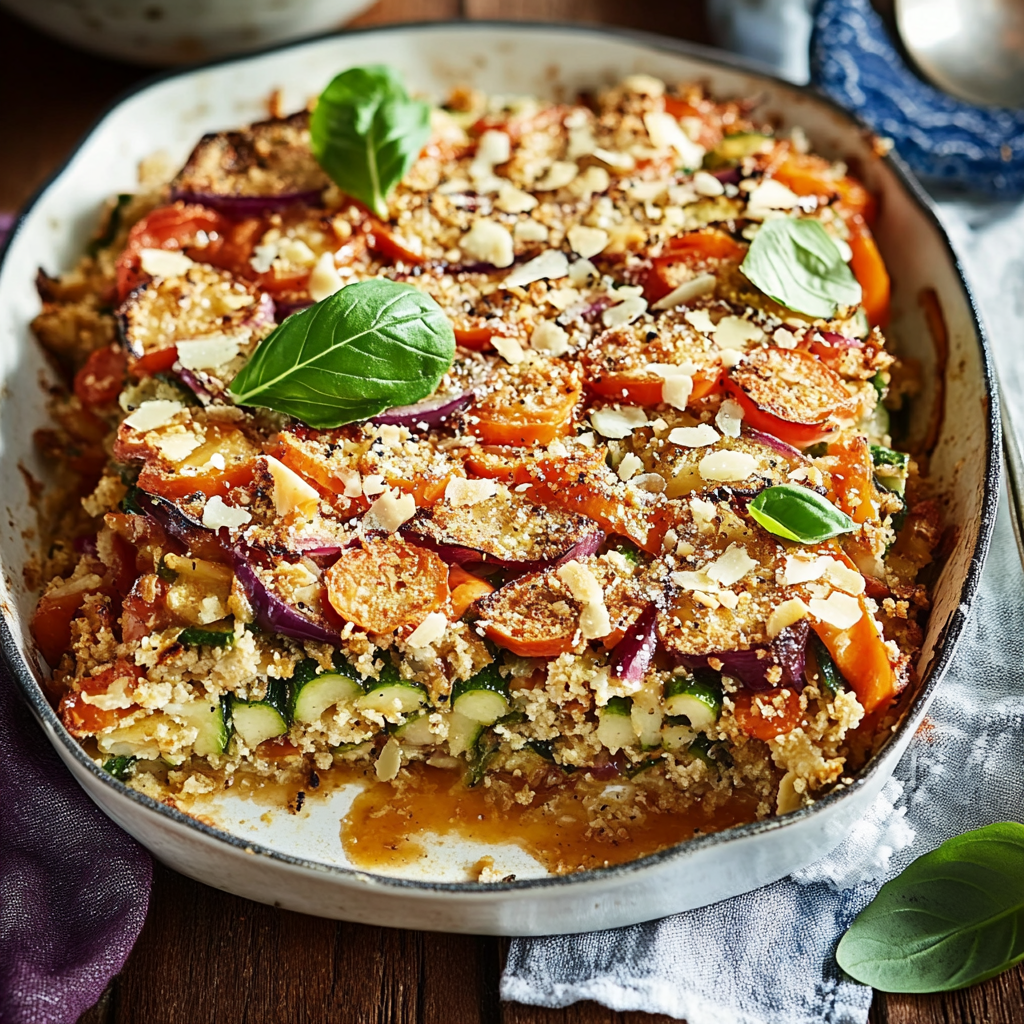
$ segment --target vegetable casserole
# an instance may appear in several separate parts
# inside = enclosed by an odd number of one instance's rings
[[[71,386],[53,393],[55,425],[36,440],[58,469],[32,635],[53,671],[50,693],[67,727],[106,769],[136,789],[178,804],[249,778],[318,778],[359,771],[399,796],[431,778],[498,815],[577,816],[600,853],[662,816],[686,822],[689,835],[796,809],[853,776],[896,720],[928,608],[927,577],[942,525],[918,461],[893,445],[917,379],[885,346],[890,280],[871,235],[875,201],[847,169],[812,154],[799,132],[783,139],[753,119],[754,101],[718,101],[693,84],[672,87],[642,74],[568,104],[456,91],[438,108],[409,96],[392,71],[374,66],[341,73],[306,112],[204,137],[169,183],[156,157],[145,166],[140,193],[116,197],[80,265],[57,279],[40,272],[36,335]]]

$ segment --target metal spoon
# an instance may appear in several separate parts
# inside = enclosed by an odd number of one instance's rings
[[[904,45],[924,76],[946,92],[974,104],[1024,108],[1024,0],[895,0],[896,23]]]

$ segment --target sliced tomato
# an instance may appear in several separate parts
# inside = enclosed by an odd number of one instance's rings
[[[853,691],[868,715],[889,705],[896,694],[896,676],[884,642],[868,613],[862,596],[860,601],[863,612],[860,619],[852,626],[843,630],[824,622],[816,622],[811,625],[827,648],[838,669]]]
[[[749,736],[764,741],[768,741],[791,731],[799,725],[801,720],[800,695],[795,689],[779,688],[756,694],[745,690],[733,695],[734,713],[739,728]]]
[[[491,340],[497,332],[488,326],[469,327],[461,328],[455,325],[454,332],[457,344],[462,347],[475,351],[486,351],[492,348]]]
[[[859,182],[850,176],[837,174],[832,164],[823,158],[812,154],[800,154],[791,150],[783,161],[773,170],[773,177],[799,196],[815,195],[828,200],[836,200],[844,215],[861,215],[868,224],[874,223],[877,211],[877,203],[869,191]]]
[[[725,232],[715,228],[703,228],[668,240],[661,254],[651,259],[651,265],[643,281],[644,295],[648,302],[656,302],[667,295],[697,270],[713,268],[725,261],[741,261],[746,251],[746,246],[739,244]]]
[[[451,593],[452,619],[457,620],[462,618],[474,603],[493,592],[495,588],[485,580],[470,573],[457,564],[453,564],[449,568],[448,584]]]
[[[286,737],[277,737],[265,741],[258,746],[257,751],[258,756],[270,760],[281,759],[300,755],[299,749]]]
[[[52,596],[44,595],[39,600],[30,624],[31,633],[41,653],[50,665],[56,667],[62,656],[70,648],[71,638],[71,624],[90,590],[73,590],[68,592],[58,593]]]
[[[428,613],[442,608],[449,599],[448,567],[436,553],[410,543],[397,535],[365,540],[362,547],[345,552],[325,574],[328,600],[341,619],[374,634],[388,634],[402,627],[420,623]]]
[[[417,265],[424,264],[424,257],[408,248],[389,228],[375,218],[371,218],[366,223],[364,229],[369,248],[389,260]]]
[[[725,378],[724,387],[744,409],[744,421],[752,428],[769,434],[797,448],[804,448],[823,440],[835,431],[834,417],[852,414],[854,402],[839,376],[811,353],[798,349],[788,350],[771,347],[755,351]]]
[[[521,368],[512,368],[496,387],[484,393],[475,403],[468,418],[468,429],[486,444],[515,446],[530,445],[545,445],[571,432],[574,414],[582,396],[583,389],[578,377],[563,363],[519,364]]]
[[[207,237],[220,234],[228,229],[230,223],[220,214],[200,204],[179,202],[158,208],[136,223],[129,232],[125,248],[116,261],[118,296],[122,302],[129,293],[148,279],[141,268],[141,251],[147,249],[184,250],[194,245],[202,231]]]
[[[146,377],[170,371],[177,359],[177,349],[175,344],[146,353],[144,356],[131,359],[131,371],[134,377]]]
[[[588,381],[588,385],[595,393],[623,403],[644,406],[652,406],[662,403],[664,378],[636,371],[620,373],[607,373],[592,381]],[[718,390],[724,370],[719,366],[699,370],[691,376],[694,383],[687,403],[695,403]]]
[[[891,285],[887,269],[869,228],[861,216],[853,216],[846,221],[850,230],[849,243],[853,254],[850,265],[862,289],[862,303],[869,322],[873,326],[885,327],[889,321]]]
[[[62,699],[58,709],[66,726],[71,734],[77,737],[93,735],[104,729],[116,726],[118,722],[138,709],[138,705],[133,704],[126,708],[105,709],[87,702],[85,696],[94,696],[108,692],[117,681],[126,680],[125,688],[130,694],[145,675],[144,671],[131,662],[124,659],[118,659],[113,665],[94,675],[79,680],[80,692],[68,692]]]
[[[880,496],[874,482],[874,471],[868,443],[862,435],[856,435],[829,445],[827,454],[838,460],[830,471],[836,504],[857,523],[879,520]]]
[[[261,452],[241,430],[210,423],[206,430],[206,440],[181,462],[172,465],[161,458],[149,459],[140,474],[137,484],[142,490],[171,499],[181,498],[199,491],[209,496],[217,495],[223,497],[233,488],[245,485],[251,480],[254,462]]]
[[[85,407],[92,409],[101,408],[109,405],[115,401],[126,382],[127,368],[127,355],[120,346],[112,345],[93,351],[74,379],[74,392]]]

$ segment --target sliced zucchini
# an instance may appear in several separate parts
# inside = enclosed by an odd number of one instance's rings
[[[205,699],[182,705],[169,705],[167,711],[196,729],[198,734],[191,749],[194,755],[202,757],[224,753],[231,735],[229,697],[214,701]]]
[[[555,762],[554,754],[553,741],[547,740],[529,740],[526,745],[529,749],[542,758],[547,761],[553,763]]]
[[[108,758],[103,765],[101,769],[120,781],[125,782],[134,772],[135,766],[138,759],[134,756],[128,755],[119,755]]]
[[[705,156],[704,167],[711,169],[718,169],[736,164],[743,159],[762,151],[765,146],[772,141],[771,137],[760,133],[748,132],[740,132],[727,135],[718,144],[714,149]]]
[[[637,739],[631,718],[632,700],[626,697],[611,697],[605,707],[598,709],[598,720],[597,737],[602,744],[613,753],[635,745]]]
[[[429,713],[425,712],[420,712],[409,717],[405,723],[394,729],[393,734],[400,742],[417,746],[428,746],[434,744],[437,738],[431,728]]]
[[[510,707],[508,683],[500,674],[497,664],[493,662],[469,679],[456,682],[453,688],[451,698],[451,706],[454,711],[484,725],[492,725],[509,713]]]
[[[117,195],[114,205],[110,208],[105,225],[101,233],[90,242],[86,250],[88,255],[96,256],[100,250],[110,246],[115,240],[121,227],[122,218],[124,210],[134,197],[133,194],[122,193]]]
[[[661,735],[661,745],[666,750],[675,752],[681,750],[688,749],[697,737],[687,718],[667,718],[662,726]]]
[[[340,744],[332,748],[331,751],[336,761],[354,761],[370,753],[373,748],[373,740],[367,740],[359,743],[352,743]]]
[[[280,680],[269,680],[266,698],[261,701],[255,702],[241,700],[235,697],[231,697],[231,715],[235,731],[250,749],[254,749],[264,741],[286,734],[289,726],[288,717],[289,698],[287,684]]]
[[[363,695],[363,688],[355,675],[355,671],[345,664],[341,671],[321,672],[316,662],[310,659],[301,663],[296,669],[291,681],[291,716],[293,721],[305,724],[318,722],[324,712],[340,703],[354,702]]]
[[[236,639],[233,622],[230,627],[226,627],[221,624],[212,624],[208,626],[188,626],[178,634],[177,641],[183,645],[196,646],[231,647]],[[174,572],[168,568],[167,572]]]
[[[427,704],[427,693],[422,685],[400,678],[396,669],[388,663],[381,672],[379,679],[368,692],[356,700],[356,705],[359,709],[373,711],[385,716],[398,714],[407,715],[420,709]]]
[[[675,677],[666,684],[663,706],[666,715],[670,717],[685,717],[696,732],[706,732],[715,725],[721,712],[722,702],[722,690],[720,676],[710,669],[696,669],[691,677]]]
[[[645,706],[634,700],[630,715],[633,730],[643,750],[655,749],[661,745],[661,732],[664,715],[660,707]]]
[[[808,639],[808,655],[805,675],[808,681],[817,685],[823,696],[830,700],[847,688],[845,682],[825,644],[815,632],[810,631]]]
[[[897,494],[902,497],[905,493],[907,477],[909,469],[909,455],[878,445],[871,444],[870,451],[876,481],[883,489]]]
[[[483,724],[454,711],[447,716],[448,726],[448,742],[450,755],[457,757],[465,753],[475,754],[484,728]]]

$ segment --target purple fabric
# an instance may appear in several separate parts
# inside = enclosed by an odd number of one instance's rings
[[[73,1024],[102,994],[111,978],[121,970],[147,916],[153,865],[147,852],[100,812],[72,778],[45,737],[4,666],[0,664],[0,1024]],[[0,247],[15,217],[0,212]]]
[[[145,921],[153,872],[149,855],[96,807],[74,781],[46,739],[5,668],[0,666],[0,953],[0,1024],[71,1024],[99,999],[110,979],[120,971]]]

